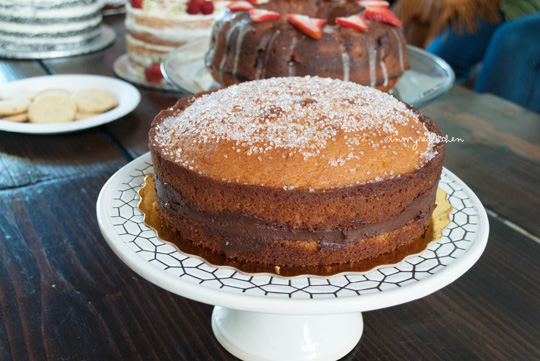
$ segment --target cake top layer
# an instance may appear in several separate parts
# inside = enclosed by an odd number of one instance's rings
[[[437,154],[434,146],[440,139],[425,127],[421,114],[386,93],[356,84],[328,78],[308,77],[288,77],[262,80],[242,83],[191,99],[184,110],[174,107],[160,114],[151,133],[151,142],[164,156],[180,165],[204,175],[225,181],[294,189],[321,190],[378,181],[411,173],[423,166]]]

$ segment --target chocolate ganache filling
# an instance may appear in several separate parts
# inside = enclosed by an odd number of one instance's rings
[[[241,251],[235,247],[236,243],[243,250],[254,250],[265,247],[268,242],[279,240],[304,241],[317,241],[320,249],[339,249],[348,247],[351,242],[391,232],[400,229],[413,221],[422,222],[426,228],[430,221],[430,216],[435,206],[435,197],[438,185],[436,182],[433,187],[420,195],[404,208],[402,212],[385,220],[375,223],[364,223],[358,221],[347,227],[320,229],[310,229],[294,228],[283,225],[273,224],[264,219],[253,215],[229,212],[219,212],[219,213],[200,211],[191,203],[183,199],[173,188],[156,178],[155,182],[157,203],[160,209],[173,219],[191,219],[200,223],[204,226],[205,236],[212,239],[222,239],[227,240],[224,250],[227,254]]]

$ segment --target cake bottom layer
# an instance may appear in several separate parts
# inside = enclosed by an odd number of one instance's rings
[[[400,214],[376,224],[365,224],[353,229],[336,227],[328,229],[302,230],[269,224],[259,218],[247,215],[233,213],[227,214],[217,214],[201,211],[184,201],[166,185],[156,179],[156,205],[164,227],[173,231],[176,243],[189,244],[193,250],[187,252],[198,254],[202,252],[244,264],[258,265],[264,268],[308,268],[346,264],[352,264],[390,254],[403,247],[411,247],[424,242],[424,235],[429,226],[435,203],[436,185],[431,189],[420,196]]]
[[[310,268],[325,265],[329,266],[344,264],[352,264],[370,259],[374,259],[403,247],[418,243],[423,243],[423,237],[429,225],[430,217],[426,217],[415,220],[398,230],[383,234],[350,242],[348,246],[335,249],[320,249],[319,244],[316,240],[307,241],[276,240],[264,243],[266,247],[254,249],[238,250],[232,253],[226,248],[230,245],[236,248],[242,248],[234,245],[223,236],[209,231],[202,223],[190,219],[176,220],[171,220],[166,214],[162,214],[163,225],[175,231],[183,242],[188,242],[196,247],[237,262],[246,264],[259,265],[265,268],[300,267]]]

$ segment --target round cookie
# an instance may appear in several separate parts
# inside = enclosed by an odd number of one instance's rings
[[[71,97],[75,101],[80,112],[85,113],[101,113],[111,109],[118,106],[118,102],[115,96],[110,92],[106,90],[102,89],[89,88],[74,92]]]
[[[27,99],[19,98],[17,99],[8,99],[0,100],[0,116],[13,115],[23,113],[27,111],[31,102]]]
[[[63,123],[73,121],[77,112],[77,106],[74,100],[67,96],[61,95],[46,95],[35,100],[28,108],[28,115],[31,123]]]
[[[69,90],[61,88],[53,88],[49,89],[45,89],[39,92],[35,95],[35,99],[37,99],[40,97],[50,95],[57,95],[70,96],[71,94],[71,92]]]
[[[32,100],[36,97],[36,92],[32,90],[22,89],[20,90],[12,91],[1,96],[4,99],[25,99]]]
[[[19,114],[18,114],[6,116],[1,117],[0,120],[15,122],[24,122],[28,121],[28,113],[21,113]]]

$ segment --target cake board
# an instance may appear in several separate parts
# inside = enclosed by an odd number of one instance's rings
[[[154,230],[144,223],[144,216],[138,208],[140,198],[138,191],[144,184],[145,177],[154,173],[148,152],[123,167],[108,180],[101,191],[97,203],[97,218],[102,233],[111,248],[124,263],[145,279],[171,292],[196,301],[214,305],[212,327],[217,340],[232,354],[244,360],[335,360],[349,353],[359,341],[363,331],[362,312],[380,309],[405,303],[424,297],[450,284],[470,269],[480,257],[487,243],[489,226],[486,212],[477,197],[459,178],[444,167],[439,185],[448,195],[448,200],[453,209],[450,215],[451,222],[443,231],[442,238],[430,244],[424,252],[406,258],[398,264],[382,266],[367,272],[357,273],[352,272],[323,277],[311,275],[284,277],[273,274],[248,274],[227,266],[214,266],[197,257],[184,254],[172,245],[159,239]]]

